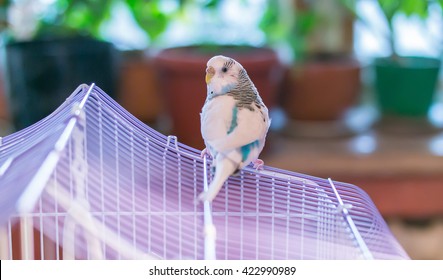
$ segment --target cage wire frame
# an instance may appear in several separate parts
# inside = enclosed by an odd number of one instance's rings
[[[231,176],[213,203],[196,203],[195,199],[211,179],[210,158],[200,158],[200,151],[180,143],[176,136],[165,136],[136,119],[96,86],[80,85],[61,106],[46,118],[27,128],[0,139],[0,259],[405,259],[409,258],[392,234],[372,201],[365,192],[353,185],[265,166],[263,170],[257,171],[250,166],[242,170],[238,176]]]

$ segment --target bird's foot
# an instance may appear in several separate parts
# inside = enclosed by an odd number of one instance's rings
[[[241,172],[241,170],[240,169],[236,169],[231,176],[239,176]]]
[[[200,156],[202,157],[200,158],[203,158],[207,155],[212,158],[212,157],[211,153],[206,149],[208,148],[204,148],[201,152]]]
[[[255,159],[257,160],[253,161],[253,168],[257,170],[263,170],[264,168],[264,161],[260,159]]]
[[[209,196],[208,192],[204,191],[202,192],[201,192],[195,200],[194,202],[196,205],[202,202],[209,201],[207,202],[212,202],[212,200]]]
[[[201,192],[198,196],[197,200],[200,202],[204,202],[205,201],[207,196],[207,192]]]

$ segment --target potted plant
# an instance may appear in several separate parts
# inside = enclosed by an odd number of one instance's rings
[[[4,126],[5,120],[9,119],[8,107],[6,103],[6,99],[4,91],[3,70],[2,72],[0,68],[0,133],[4,128],[5,124]],[[0,39],[5,29],[7,29],[7,8],[9,4],[9,0],[0,0]],[[2,43],[0,40],[0,44]]]
[[[399,1],[377,0],[387,24],[389,32],[386,36],[386,39],[389,43],[391,54],[387,57],[382,57],[374,59],[375,79],[375,92],[379,107],[383,117],[388,119],[405,118],[412,118],[425,119],[433,100],[438,80],[438,75],[441,62],[439,58],[434,58],[418,56],[401,56],[397,53],[397,49],[394,35],[396,31],[394,25],[394,20],[397,15],[401,14],[418,17],[424,20],[428,17],[430,5],[432,1]],[[439,4],[443,4],[440,0]]]
[[[158,44],[171,21],[176,15],[179,9],[162,9],[162,0],[153,0],[149,1],[141,0],[125,0],[124,2],[138,25],[146,34],[149,39],[149,45],[147,49],[143,49],[122,51],[120,69],[119,100],[121,105],[140,120],[151,125],[157,125],[164,111],[164,107],[163,100],[160,94],[159,84],[153,59],[153,50],[159,47]]]
[[[120,73],[118,89],[118,99],[120,104],[133,115],[141,121],[151,125],[157,125],[159,118],[163,112],[163,103],[159,91],[159,85],[152,57],[147,50],[130,50],[122,51],[120,57]]]
[[[94,82],[115,98],[117,74],[115,50],[112,44],[99,39],[99,29],[102,23],[109,17],[112,1],[108,0],[92,1],[88,0],[74,1],[62,1],[56,0],[51,5],[47,12],[39,11],[41,3],[37,1],[20,1],[8,3],[9,24],[8,29],[9,38],[5,46],[6,61],[5,72],[10,109],[15,129],[21,129],[47,116],[64,101],[69,94],[81,83],[90,83]]]
[[[282,99],[284,108],[292,123],[307,124],[311,125],[320,123],[323,128],[325,124],[335,123],[340,120],[348,109],[356,104],[360,91],[360,63],[352,56],[352,24],[354,19],[352,10],[347,7],[354,4],[350,2],[341,0],[333,1],[306,1],[298,0],[293,2],[275,1],[269,1],[273,8],[269,10],[262,24],[266,34],[270,35],[270,40],[278,43],[285,42],[291,51],[292,55],[287,73],[286,84]]]
[[[238,61],[244,66],[268,108],[274,107],[276,103],[276,96],[283,72],[276,52],[269,48],[255,47],[247,43],[235,42],[226,43],[219,40],[222,35],[232,33],[232,29],[226,26],[226,19],[220,13],[221,7],[227,1],[206,1],[206,5],[198,1],[187,0],[189,1],[181,1],[180,10],[175,21],[181,22],[189,20],[191,10],[200,14],[206,15],[209,20],[205,22],[204,33],[205,39],[197,43],[193,42],[179,47],[166,48],[156,55],[156,64],[160,79],[162,94],[165,98],[166,106],[172,121],[172,133],[178,136],[180,141],[196,148],[203,148],[204,144],[201,135],[199,114],[206,98],[206,85],[204,81],[204,73],[206,64],[210,57],[220,54],[232,57]],[[248,5],[248,2],[241,2],[241,5]],[[250,7],[243,6],[245,12]]]

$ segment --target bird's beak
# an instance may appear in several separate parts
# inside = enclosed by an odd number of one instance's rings
[[[210,66],[206,69],[206,73],[205,80],[208,85],[210,82],[210,81],[215,74],[215,69],[211,66]]]

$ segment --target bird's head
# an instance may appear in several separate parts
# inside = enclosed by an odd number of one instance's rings
[[[233,59],[231,58],[220,55],[211,58],[207,63],[206,74],[205,78],[208,88],[208,94],[222,94],[226,93],[231,89],[235,87],[238,83],[238,78],[240,73],[243,69],[242,65]]]

